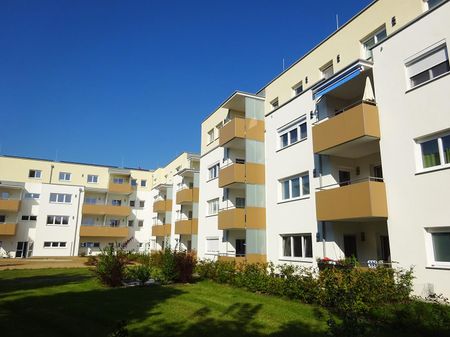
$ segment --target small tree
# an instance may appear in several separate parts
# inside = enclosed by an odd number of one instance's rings
[[[128,261],[126,254],[122,249],[115,250],[113,246],[109,246],[104,249],[98,257],[98,261],[94,269],[96,275],[100,282],[108,286],[113,287],[117,287],[122,285],[122,281],[124,277],[125,271],[125,267]]]

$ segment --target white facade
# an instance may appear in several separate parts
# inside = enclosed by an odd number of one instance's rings
[[[448,94],[450,90],[450,79],[449,72],[411,89],[407,63],[425,57],[427,53],[440,46],[445,48],[447,57],[449,53],[450,27],[447,23],[450,18],[450,3],[446,3],[374,48],[374,69],[375,87],[380,113],[380,124],[382,135],[380,142],[387,193],[389,215],[388,222],[392,259],[399,262],[402,267],[414,266],[415,292],[421,295],[427,295],[432,292],[450,295],[450,261],[435,261],[435,253],[438,248],[432,240],[432,233],[443,232],[450,236],[450,209],[448,205],[450,186],[450,166],[443,157],[440,165],[424,168],[420,143],[450,133],[450,116]],[[447,255],[450,248],[447,244]]]

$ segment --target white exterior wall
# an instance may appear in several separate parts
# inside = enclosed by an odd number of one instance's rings
[[[134,238],[128,245],[128,250],[134,250],[140,252],[146,252],[150,251],[151,247],[151,234],[153,207],[153,200],[152,193],[148,191],[137,191],[131,196],[138,200],[146,201],[143,208],[137,207],[132,208],[132,213],[129,219],[134,221],[134,225],[131,229],[131,234]],[[138,227],[139,220],[143,220],[144,222],[142,227]],[[137,200],[136,206],[140,206]]]
[[[430,266],[433,255],[427,228],[450,227],[449,193],[450,189],[450,170],[448,169],[420,174],[421,168],[421,159],[415,139],[445,130],[450,129],[450,116],[448,95],[450,91],[450,76],[445,76],[408,92],[405,60],[442,40],[447,40],[447,52],[450,38],[450,3],[447,3],[389,39],[374,49],[374,71],[375,87],[379,109],[381,132],[380,146],[387,192],[389,218],[388,225],[392,259],[404,267],[414,266],[415,284],[415,292],[420,295],[426,295],[430,292],[443,293],[446,297],[450,297],[450,268],[443,267],[439,268]]]
[[[220,252],[225,252],[226,244],[222,242],[223,231],[218,229],[218,215],[208,215],[208,200],[219,198],[219,209],[223,207],[222,196],[223,198],[223,193],[222,189],[218,187],[218,178],[209,181],[209,175],[208,168],[219,162],[222,167],[223,153],[223,148],[217,148],[201,157],[200,162],[200,179],[199,212],[198,235],[198,257],[202,259],[215,259],[217,254],[217,253],[206,252],[206,242],[207,238],[217,237],[219,241]]]
[[[266,172],[266,182],[267,254],[267,260],[276,263],[299,263],[309,267],[321,253],[321,246],[316,243],[317,222],[316,218],[314,181],[313,177],[314,163],[310,114],[315,109],[311,89],[265,118],[266,135],[265,140]],[[281,234],[311,234],[313,245],[313,258],[283,258],[282,253],[282,243]],[[278,180],[299,174],[309,171],[310,187],[310,194],[297,200],[287,201],[281,201],[281,187]],[[302,116],[306,116],[307,128],[307,138],[283,149],[279,150],[279,134],[277,130]]]

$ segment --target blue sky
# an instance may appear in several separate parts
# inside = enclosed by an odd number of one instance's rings
[[[282,71],[283,57],[287,67],[336,29],[335,14],[342,24],[368,4],[371,0],[269,1],[190,1],[38,0],[1,0],[0,5],[0,125],[0,154],[25,156],[113,165],[152,168],[164,165],[183,151],[198,152],[200,145],[200,124],[234,89],[255,92]]]

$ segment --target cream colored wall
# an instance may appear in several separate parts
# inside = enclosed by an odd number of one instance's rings
[[[219,132],[215,126],[224,121],[228,113],[228,109],[223,108],[219,108],[205,120],[203,122],[201,126],[201,156],[219,146],[219,142],[218,138],[219,136]],[[215,139],[213,142],[209,142],[208,132],[214,128],[215,130]]]
[[[51,174],[51,183],[55,184],[74,185],[103,189],[107,189],[109,182],[109,167],[79,164],[65,163],[48,161],[33,159],[20,158],[0,157],[0,180],[20,182],[49,183]],[[151,190],[152,172],[150,171],[130,170],[132,179],[138,179],[138,189],[149,191]],[[42,170],[41,179],[28,178],[30,169]],[[59,172],[66,172],[71,173],[71,181],[59,181]],[[87,183],[87,175],[99,175],[98,183]],[[145,188],[140,186],[140,180],[147,179],[147,185]],[[50,172],[53,165],[53,173]]]
[[[199,167],[199,159],[193,158],[191,153],[184,152],[164,167],[158,169],[154,171],[153,176],[153,186],[160,184],[171,184],[173,181],[173,176],[178,172],[176,167],[180,167],[179,171],[180,170],[193,167]]]
[[[388,36],[419,15],[424,12],[425,6],[423,0],[377,0],[372,6],[362,13],[347,25],[341,28],[336,34],[331,37],[279,77],[265,87],[264,90],[266,99],[265,108],[266,114],[272,110],[270,103],[278,96],[279,105],[281,105],[293,97],[292,87],[302,80],[304,89],[306,89],[321,79],[321,73],[319,69],[328,62],[332,60],[335,73],[343,69],[356,60],[363,57],[363,50],[360,41],[385,24]],[[391,17],[396,16],[396,24],[393,28],[391,24]],[[340,55],[340,63],[336,62],[337,55]],[[305,83],[305,77],[308,77],[308,84]],[[202,126],[202,140],[204,134]],[[203,152],[203,140],[202,142],[202,154]]]

